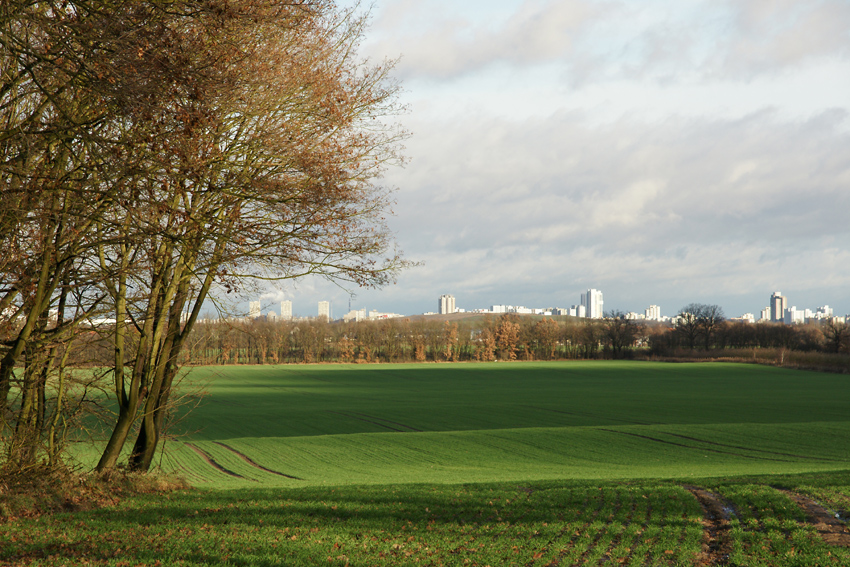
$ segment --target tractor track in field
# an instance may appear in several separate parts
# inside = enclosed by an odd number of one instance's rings
[[[374,424],[389,430],[397,432],[421,432],[421,430],[399,423],[369,415],[355,412],[351,413],[338,412],[330,410],[325,410],[330,413]],[[396,425],[407,429],[399,429],[391,425]]]
[[[804,511],[810,524],[816,528],[819,535],[826,543],[842,547],[850,547],[850,531],[846,525],[839,519],[814,500],[801,494],[782,489],[777,489],[792,500]]]
[[[791,460],[748,455],[731,451],[725,451],[718,449],[703,447],[699,447],[657,438],[651,436],[628,432],[612,430],[610,429],[600,428],[597,430],[623,435],[644,439],[656,442],[694,450],[736,456],[748,459],[759,460],[763,460],[777,462],[795,462]]]
[[[389,420],[382,418],[380,418],[357,412],[351,412],[355,415],[361,416],[365,418],[369,418],[381,421],[402,427],[414,432],[422,432],[422,430],[400,423]]]
[[[612,421],[632,425],[654,425],[654,423],[629,420],[600,416],[595,414],[588,413],[572,412],[527,405],[522,407],[543,411],[576,417],[604,419],[608,421]]]
[[[809,456],[759,449],[749,448],[747,447],[721,443],[684,435],[665,432],[662,432],[667,435],[710,445],[734,449],[738,449],[756,453],[763,453],[771,455],[810,460],[814,460],[828,462],[844,462],[836,459],[822,458],[818,458],[814,459]]]
[[[204,459],[209,465],[223,473],[236,478],[245,478],[245,477],[235,472],[228,469],[217,462],[209,454],[198,447],[190,443],[183,443],[188,447],[194,451]]]
[[[214,443],[230,451],[239,457],[248,464],[256,468],[269,473],[294,480],[304,480],[304,479],[273,470],[258,464],[246,455],[231,447],[221,442],[215,441]]]
[[[703,510],[703,522],[704,530],[703,551],[698,564],[701,567],[728,565],[729,558],[732,552],[731,527],[730,516],[735,513],[733,507],[718,495],[697,486],[686,485],[682,487],[687,490],[696,498]]]

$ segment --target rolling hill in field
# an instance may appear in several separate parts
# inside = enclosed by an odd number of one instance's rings
[[[801,372],[754,365],[571,362],[414,365],[343,365],[220,367],[194,369],[187,380],[208,390],[202,404],[186,416],[177,416],[161,462],[164,469],[178,470],[196,485],[213,487],[286,486],[405,483],[450,483],[561,479],[619,479],[815,472],[850,468],[850,380],[840,375]]]

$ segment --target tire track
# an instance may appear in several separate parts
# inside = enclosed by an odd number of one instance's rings
[[[837,459],[821,458],[813,458],[809,456],[759,449],[749,448],[747,447],[721,443],[684,435],[665,432],[661,432],[665,435],[680,438],[710,445],[723,447],[743,450],[756,453],[764,453],[772,455],[796,458],[800,459],[813,460],[828,462],[845,462]]]
[[[387,420],[385,420],[364,414],[349,414],[330,410],[326,410],[326,412],[373,424],[395,432],[410,432],[410,430],[419,431],[413,428]],[[405,427],[408,429],[399,429],[390,425],[385,424],[387,423],[391,423],[395,425],[399,425],[401,427]]]
[[[778,489],[798,505],[804,511],[810,524],[815,527],[820,537],[828,544],[844,547],[850,547],[850,532],[845,524],[834,515],[829,513],[825,508],[809,497],[793,492],[786,490]]]
[[[735,513],[733,508],[719,496],[699,487],[686,485],[682,487],[690,492],[698,501],[703,510],[704,539],[702,556],[699,561],[698,566],[718,566],[727,565],[732,552],[731,528],[730,515]]]
[[[400,423],[389,420],[382,418],[380,418],[366,414],[355,412],[351,412],[355,414],[353,415],[358,415],[367,418],[375,419],[381,421],[402,427],[406,428],[409,430],[416,432],[421,432],[424,430],[419,429]]]
[[[639,438],[656,442],[694,450],[728,455],[732,455],[748,459],[759,460],[763,460],[775,462],[795,462],[790,460],[774,458],[754,456],[728,451],[703,447],[699,447],[657,438],[645,435],[635,433],[612,430],[603,428],[597,430],[623,435]]]
[[[223,443],[216,441],[214,443],[230,451],[252,466],[263,471],[290,479],[295,480],[304,480],[304,479],[276,471],[258,464],[246,455]]]
[[[596,414],[576,412],[572,412],[534,406],[527,406],[521,406],[523,407],[543,411],[576,417],[585,418],[603,419],[607,421],[616,422],[632,425],[655,425],[655,423],[651,422],[636,421],[602,416]]]
[[[190,443],[183,443],[198,454],[209,464],[214,468],[219,471],[230,476],[244,479],[245,477],[224,467],[213,459],[209,454],[198,447]]]

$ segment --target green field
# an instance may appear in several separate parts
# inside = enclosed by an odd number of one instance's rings
[[[199,368],[192,371],[192,381],[209,386],[204,404],[172,428],[188,434],[167,442],[163,468],[181,470],[194,484],[219,488],[270,485],[293,487],[320,484],[450,483],[566,479],[673,478],[828,471],[850,469],[850,380],[844,376],[803,372],[748,365],[575,362],[571,363],[310,366]]]
[[[208,390],[201,406],[186,415],[176,415],[161,460],[162,469],[182,473],[197,489],[163,496],[133,497],[115,508],[17,521],[0,528],[0,563],[30,565],[402,565],[850,565],[850,547],[825,541],[792,496],[806,495],[843,518],[850,507],[850,377],[749,365],[576,362],[413,365],[337,365],[200,368],[191,371],[189,381]],[[697,489],[708,492],[724,505],[725,523],[709,537],[707,510],[695,496]],[[95,454],[80,450],[81,459]]]

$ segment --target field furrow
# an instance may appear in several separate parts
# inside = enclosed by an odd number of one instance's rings
[[[290,479],[295,480],[301,480],[303,479],[270,469],[259,464],[244,454],[238,451],[232,447],[222,442],[216,442],[214,443],[230,451],[235,454],[247,463],[252,466],[263,471]]]

